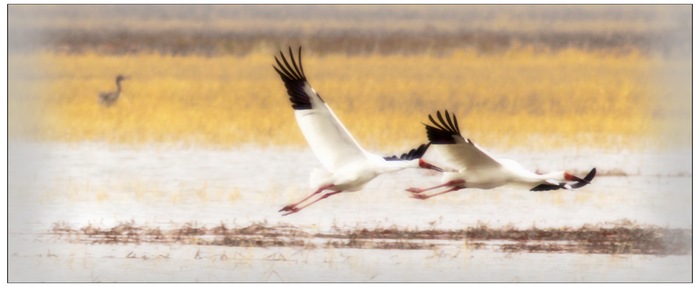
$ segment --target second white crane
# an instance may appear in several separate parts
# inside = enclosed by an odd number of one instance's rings
[[[539,174],[529,171],[513,160],[496,158],[481,148],[468,138],[464,138],[460,132],[458,123],[455,115],[450,116],[449,112],[445,110],[445,118],[437,111],[437,121],[429,114],[429,120],[434,126],[426,125],[427,135],[432,145],[430,150],[434,150],[448,162],[456,166],[459,170],[443,172],[443,184],[427,188],[411,188],[407,189],[416,199],[424,199],[466,188],[490,189],[507,184],[517,184],[527,186],[532,191],[544,191],[560,189],[574,189],[582,187],[590,183],[596,174],[595,167],[582,179],[564,171],[560,171],[543,174]],[[425,191],[446,187],[446,190],[430,195],[424,195]]]

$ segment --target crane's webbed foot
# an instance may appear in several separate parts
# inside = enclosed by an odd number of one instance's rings
[[[278,212],[289,211],[295,210],[294,212],[298,211],[297,207],[296,209],[296,204],[290,204],[286,206],[279,210]]]
[[[301,209],[294,207],[291,208],[284,211],[289,211],[286,213],[282,214],[282,216],[285,216],[296,213]]]

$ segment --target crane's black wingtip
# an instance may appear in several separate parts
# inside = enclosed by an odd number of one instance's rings
[[[407,161],[421,158],[425,153],[431,144],[429,143],[425,144],[422,144],[418,147],[398,156],[394,155],[393,156],[385,157],[383,158],[387,161]]]
[[[572,189],[575,189],[580,188],[587,185],[591,183],[597,172],[596,168],[594,168],[582,179],[577,179],[577,183],[571,185]]]
[[[597,169],[594,167],[584,179],[585,180],[589,181],[590,182],[595,176],[597,172]]]
[[[274,57],[276,64],[272,66],[279,75],[284,83],[294,110],[304,110],[313,108],[310,97],[305,88],[308,82],[304,74],[301,59],[301,49],[299,49],[298,60],[298,64],[295,58],[291,45],[289,48],[289,54],[287,58],[282,50],[279,51],[280,55]]]
[[[435,127],[425,124],[427,136],[430,143],[433,144],[455,144],[456,142],[453,132],[437,127]]]
[[[455,136],[461,136],[456,116],[454,114],[450,115],[449,111],[445,110],[445,116],[438,110],[435,118],[429,113],[428,118],[432,125],[424,124],[426,126],[426,130],[429,141],[434,144],[456,144]]]
[[[536,186],[529,190],[532,191],[538,192],[542,191],[546,191],[557,190],[563,187],[553,184],[545,183]]]

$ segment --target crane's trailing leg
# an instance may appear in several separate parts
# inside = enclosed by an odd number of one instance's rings
[[[414,198],[423,200],[436,196],[459,190],[460,189],[464,188],[465,187],[457,186],[453,186],[453,187],[442,192],[437,193],[432,195],[427,195],[419,193],[415,193],[411,196]]]
[[[317,194],[318,194],[324,190],[331,188],[335,185],[332,184],[328,184],[320,187],[314,192],[305,198],[298,202],[291,204],[288,205],[279,210],[279,212],[287,211],[291,211],[297,208],[296,207],[296,206],[307,200]]]
[[[315,203],[332,195],[337,194],[343,192],[341,191],[335,191],[326,194],[319,198],[301,207],[293,207],[287,211],[289,211],[289,212],[282,215],[283,216],[289,215],[297,212]]]
[[[409,188],[405,190],[407,191],[416,194],[435,189],[442,187],[460,185],[462,185],[466,182],[463,180],[453,180],[446,182],[446,183],[431,187],[422,189],[420,188]]]

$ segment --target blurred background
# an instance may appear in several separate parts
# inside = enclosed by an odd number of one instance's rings
[[[168,142],[227,147],[248,144],[304,146],[284,96],[286,91],[271,66],[275,54],[290,47],[304,46],[304,67],[311,82],[360,141],[368,148],[390,151],[425,140],[420,122],[437,109],[448,108],[457,113],[468,136],[484,145],[508,148],[523,146],[546,149],[579,146],[601,149],[647,149],[689,147],[691,108],[691,8],[686,5],[168,5],[10,5],[9,10],[9,128],[11,139],[22,137],[63,142],[98,141],[121,143]],[[114,80],[117,74],[129,75],[118,103],[108,109],[96,104],[98,92],[116,90]]]
[[[243,55],[266,47],[274,49],[291,42],[304,45],[317,53],[373,54],[448,53],[458,49],[473,48],[482,53],[502,52],[518,44],[551,51],[567,48],[624,52],[634,49],[667,55],[690,53],[690,6],[686,5],[56,5],[12,5],[10,10],[11,38],[10,46],[12,50],[43,49],[71,53],[92,52],[108,54],[119,54],[153,52],[175,55]]]

